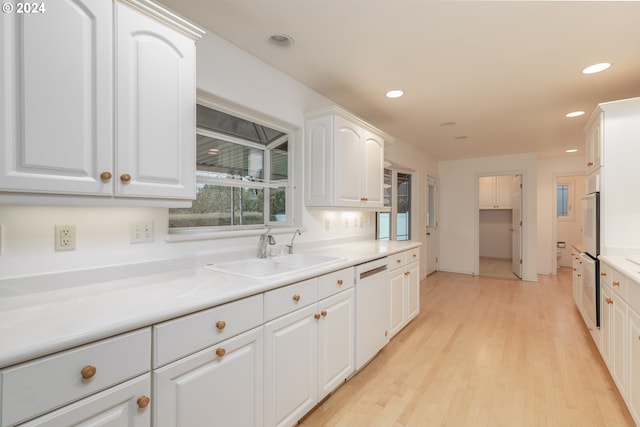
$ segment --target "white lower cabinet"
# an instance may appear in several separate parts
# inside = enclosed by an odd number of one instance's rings
[[[194,427],[212,425],[246,427],[263,425],[263,331],[261,326],[200,351],[154,371],[154,426]]]
[[[627,354],[626,350],[627,320],[627,304],[607,286],[603,284],[601,287],[601,328],[602,344],[601,353],[605,361],[616,384],[620,390],[625,390],[627,378],[626,373],[626,360]]]
[[[390,324],[389,329],[391,338],[411,321],[419,312],[419,254],[418,249],[412,250],[389,256],[390,299]]]
[[[44,418],[38,420],[36,425],[64,425],[65,421],[81,415],[103,417],[116,417],[115,413],[110,411],[108,402],[121,407],[121,411],[132,413],[126,402],[133,398],[149,397],[149,389],[141,387],[138,397],[127,395],[132,390],[124,391],[117,387],[131,379],[149,372],[151,368],[150,354],[151,336],[150,328],[145,328],[30,361],[0,370],[0,426],[5,427],[12,426],[45,414]],[[122,415],[118,422],[114,421],[110,425],[124,426],[131,425],[132,418]],[[148,412],[148,408],[144,405],[142,411]],[[134,421],[142,422],[143,418]]]
[[[277,318],[265,324],[265,426],[292,426],[323,398],[348,378],[354,371],[354,323],[353,270],[350,268],[343,271],[344,279],[338,278],[334,280],[347,289]],[[283,289],[276,290],[281,298],[302,301],[298,294],[288,295]],[[320,280],[320,294],[327,288],[323,284],[324,275]],[[281,306],[278,301],[268,298],[268,292],[265,300]],[[271,312],[267,305],[264,312]],[[335,276],[331,274],[329,279],[333,280]]]
[[[640,425],[640,314],[631,308],[628,309],[628,319],[627,340],[628,344],[627,351],[629,364],[628,379],[628,389],[626,401],[629,409],[636,423]]]
[[[151,416],[151,388],[150,373],[141,376],[101,392],[21,425],[23,427],[59,427],[76,426],[111,427],[115,426],[122,427],[139,427],[150,426]]]

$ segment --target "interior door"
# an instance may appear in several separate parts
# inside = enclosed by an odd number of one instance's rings
[[[438,226],[437,209],[438,191],[437,180],[432,177],[427,177],[426,214],[427,215],[426,222],[426,276],[436,271],[437,271],[438,247]]]
[[[522,200],[522,175],[515,175],[512,179],[512,225],[511,229],[512,233],[512,271],[518,278],[522,278],[522,210],[521,206]]]

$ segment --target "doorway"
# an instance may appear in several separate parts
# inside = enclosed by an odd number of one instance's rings
[[[555,207],[556,228],[555,251],[550,251],[556,258],[556,266],[555,271],[562,267],[572,267],[573,262],[571,249],[573,245],[582,243],[583,216],[582,215],[582,197],[586,191],[586,178],[583,174],[574,176],[559,176],[556,178]]]
[[[478,177],[478,275],[513,279],[522,279],[522,175],[495,175]]]
[[[437,271],[438,255],[438,197],[438,186],[437,179],[429,176],[427,177],[426,196],[426,275],[429,275]]]

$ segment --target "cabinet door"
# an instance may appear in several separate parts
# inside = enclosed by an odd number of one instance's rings
[[[600,113],[586,132],[586,173],[588,174],[596,170],[602,166],[602,135],[603,117],[604,113]]]
[[[382,139],[364,130],[363,145],[364,164],[363,173],[363,191],[362,195],[365,199],[365,206],[370,207],[383,207],[383,190],[384,156],[384,143]]]
[[[408,322],[418,315],[420,308],[419,300],[420,296],[420,286],[419,261],[408,265],[406,269],[407,275],[405,280],[406,308],[406,322]]]
[[[627,378],[626,371],[626,362],[627,352],[626,348],[627,330],[627,304],[619,297],[615,293],[611,293],[613,301],[611,305],[611,333],[610,338],[611,340],[610,369],[612,376],[624,398],[625,396]]]
[[[360,128],[338,116],[334,116],[334,149],[335,169],[334,173],[335,197],[335,205],[339,206],[360,207],[362,203],[361,199],[362,195],[363,157],[361,140],[362,136],[362,132]]]
[[[318,321],[314,316],[317,312],[318,304],[313,304],[265,324],[265,355],[264,359],[265,373],[265,426],[291,426],[317,403],[318,376]]]
[[[601,323],[600,327],[601,333],[601,354],[606,365],[611,370],[611,364],[612,320],[612,305],[613,303],[611,290],[601,282],[601,314]]]
[[[259,327],[213,346],[154,371],[154,426],[167,426],[194,427],[211,425],[247,427],[263,425],[263,328]]]
[[[485,177],[479,177],[479,186],[478,201],[480,209],[495,209],[495,177],[491,176]]]
[[[504,209],[512,209],[512,176],[508,175],[502,176],[496,176],[496,204],[497,208]]]
[[[354,372],[354,345],[355,341],[354,328],[355,315],[354,310],[354,290],[352,288],[321,301],[318,306],[321,317],[319,321],[319,341],[318,374],[319,381],[318,400],[322,399],[343,382]]]
[[[406,270],[403,268],[399,268],[389,273],[390,285],[390,293],[389,297],[390,305],[390,326],[389,324],[390,337],[393,337],[405,324],[406,313],[405,312],[406,307],[405,300],[405,274]]]
[[[626,400],[630,411],[636,423],[640,425],[640,315],[630,308],[628,309],[628,326],[627,339],[628,347],[627,351],[629,367],[628,378],[628,391]]]
[[[112,22],[111,1],[57,0],[46,4],[46,12],[38,14],[4,13],[0,18],[0,68],[1,72],[0,93],[0,159],[0,190],[31,192],[111,195],[113,190],[111,181],[105,183],[100,180],[100,173],[112,171],[113,134],[112,93],[113,70],[112,49]]]
[[[50,427],[84,426],[127,427],[150,427],[151,421],[149,400],[144,401],[151,396],[150,375],[149,373],[101,392],[21,425],[25,427],[45,426]]]
[[[330,206],[333,202],[333,179],[334,175],[333,148],[333,116],[325,116],[308,120],[305,124],[305,202],[307,206]]]
[[[195,45],[192,39],[125,5],[116,2],[117,100],[117,133],[116,194],[120,196],[191,199],[195,196]]]

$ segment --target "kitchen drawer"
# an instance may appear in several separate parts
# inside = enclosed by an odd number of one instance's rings
[[[349,267],[335,272],[320,276],[318,285],[319,289],[319,295],[318,299],[320,300],[344,290],[354,287],[355,273],[353,267]]]
[[[263,323],[263,295],[259,294],[169,321],[153,326],[153,364],[154,368],[164,365],[253,328]]]
[[[391,270],[402,267],[407,264],[407,251],[403,252],[402,252],[388,256],[388,269]]]
[[[151,329],[145,328],[140,330],[110,338],[4,369],[0,371],[1,385],[1,426],[8,426],[62,406],[149,371],[150,367]],[[90,376],[92,370],[95,375]],[[82,375],[91,377],[86,379]]]
[[[407,257],[407,263],[418,261],[420,257],[420,248],[415,248],[410,250],[406,251]]]
[[[270,291],[265,293],[265,299],[264,303],[265,311],[265,323],[285,314],[289,313],[313,303],[317,302],[318,298],[318,278],[312,279],[290,285]]]
[[[627,277],[615,270],[606,264],[601,262],[600,264],[601,272],[600,271],[601,278],[613,291],[625,301],[629,300],[628,299],[628,289],[629,285]]]

